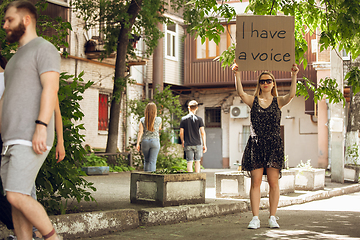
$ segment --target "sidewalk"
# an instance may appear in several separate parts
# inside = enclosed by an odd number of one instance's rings
[[[89,176],[85,179],[92,182],[97,189],[92,195],[98,203],[90,202],[73,203],[69,206],[76,206],[81,213],[56,216],[50,217],[56,228],[57,232],[61,234],[65,239],[73,239],[79,237],[84,237],[97,236],[114,231],[120,231],[135,228],[141,225],[147,226],[152,225],[166,224],[193,220],[225,214],[248,211],[250,208],[249,199],[219,199],[215,198],[215,172],[221,172],[231,171],[228,169],[206,169],[201,171],[206,173],[206,203],[204,204],[169,207],[164,208],[130,203],[130,177],[131,173],[127,172],[123,173],[111,173],[105,176]],[[360,191],[360,184],[348,183],[343,184],[333,183],[326,177],[325,189],[317,191],[300,191],[287,195],[280,195],[279,207],[287,206],[331,197]],[[4,230],[4,226],[0,224],[0,240],[10,232]],[[268,198],[262,198],[261,203],[261,208],[268,208]]]

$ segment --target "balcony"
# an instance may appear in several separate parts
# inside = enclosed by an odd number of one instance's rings
[[[195,55],[196,51],[196,42],[188,35],[185,40],[184,59],[184,87],[235,87],[235,80],[234,75],[230,67],[222,68],[221,63],[212,59],[196,59]],[[261,71],[253,72],[255,71],[245,71],[240,74],[244,85],[250,87],[256,85],[258,77]],[[299,80],[305,77],[316,83],[316,71],[313,67],[310,59],[307,67],[304,71],[302,64],[299,68],[300,70],[298,76]],[[282,71],[273,71],[276,80],[279,85],[290,85],[291,79],[291,73]]]

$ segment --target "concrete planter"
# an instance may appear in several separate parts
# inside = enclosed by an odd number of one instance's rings
[[[359,177],[360,167],[359,165],[350,164],[346,164],[344,168],[344,180],[351,181],[352,181],[356,183],[360,182],[359,181]]]
[[[87,175],[108,175],[109,173],[109,166],[100,166],[102,167],[97,166],[94,166],[90,167],[83,167],[81,168],[83,172],[84,171]]]
[[[280,194],[284,194],[293,193],[295,192],[295,181],[296,175],[294,171],[286,170],[282,170],[282,176],[279,180],[279,184]]]
[[[245,176],[243,172],[235,171],[237,172],[227,172],[215,173],[215,179],[216,197],[219,198],[250,198],[250,193],[251,179]],[[266,197],[268,193],[268,183],[264,181],[265,177],[264,176],[261,186],[261,197]]]
[[[250,198],[251,178],[245,176],[244,172],[235,171],[237,172],[215,173],[216,181],[216,198]],[[293,193],[295,190],[295,172],[287,170],[282,170],[282,177],[279,181],[280,194],[284,194]],[[269,190],[269,186],[265,176],[263,176],[263,180],[260,187],[261,197],[267,197]]]
[[[131,203],[153,203],[159,206],[173,206],[189,204],[196,204],[205,203],[206,175],[205,173],[192,173],[170,174],[137,173],[131,173],[130,196]]]
[[[324,189],[325,181],[325,169],[318,169],[314,168],[309,170],[298,168],[293,168],[289,171],[294,171],[296,175],[295,180],[295,190],[303,190],[310,191]]]

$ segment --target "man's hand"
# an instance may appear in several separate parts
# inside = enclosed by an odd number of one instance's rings
[[[203,148],[203,152],[204,154],[207,150],[207,148],[204,144]]]
[[[65,157],[65,149],[63,144],[57,143],[56,150],[56,159],[58,159],[57,163],[61,162]]]
[[[43,125],[39,124],[36,124],[36,126],[32,141],[33,149],[36,154],[41,154],[47,151],[46,141],[47,137],[47,127]]]

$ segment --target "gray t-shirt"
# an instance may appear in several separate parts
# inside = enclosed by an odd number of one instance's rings
[[[40,109],[40,104],[42,89],[40,78],[40,74],[51,71],[60,72],[60,55],[55,47],[45,39],[39,37],[32,40],[25,45],[19,48],[14,56],[10,60],[7,65],[5,71],[5,88],[2,112],[1,133],[4,144],[9,141],[20,140],[31,141],[36,127],[35,121],[38,117]],[[47,146],[52,146],[54,138],[54,113],[47,127]]]
[[[154,138],[159,139],[159,129],[161,122],[162,124],[162,119],[160,117],[156,117],[155,119],[154,126],[154,132],[148,131],[145,124],[145,117],[142,117],[140,120],[141,124],[142,123],[144,130],[143,137],[142,135],[142,140],[145,139],[149,139]]]

